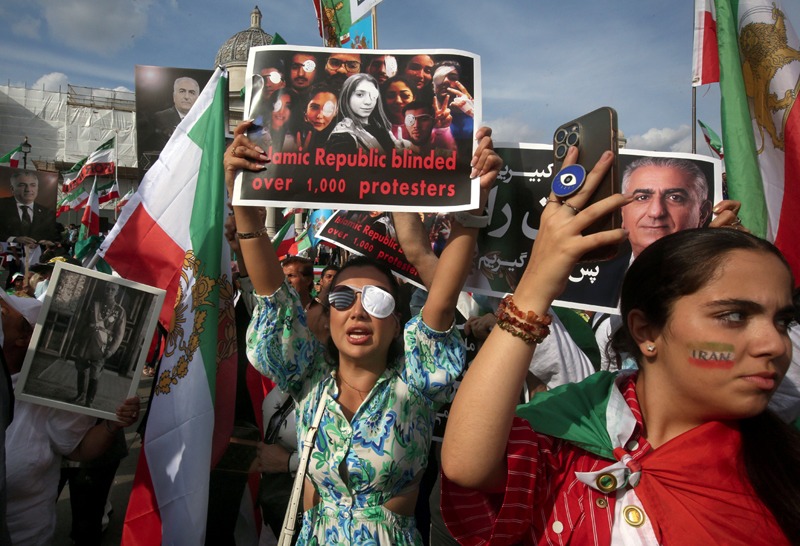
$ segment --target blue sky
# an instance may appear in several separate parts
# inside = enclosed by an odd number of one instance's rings
[[[689,152],[691,135],[691,68],[693,1],[655,2],[636,0],[502,0],[491,2],[472,0],[384,0],[378,7],[378,40],[380,48],[457,48],[482,56],[484,123],[494,127],[497,140],[547,143],[558,125],[604,104],[615,107],[630,148]],[[133,89],[135,64],[211,69],[218,47],[234,33],[248,27],[254,0],[4,0],[0,8],[0,76],[5,84],[52,87],[70,85]],[[311,0],[260,0],[264,31],[280,33],[290,44],[321,46]],[[698,117],[720,132],[718,87],[714,85],[698,88]],[[796,30],[800,24],[800,1],[783,0],[783,8]],[[698,131],[698,151],[708,152]]]

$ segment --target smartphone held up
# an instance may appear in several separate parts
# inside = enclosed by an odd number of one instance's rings
[[[618,161],[618,131],[616,110],[609,107],[602,107],[559,126],[554,133],[553,141],[554,167],[553,192],[563,200],[580,189],[586,175],[606,151],[614,152],[614,160],[612,165],[584,208],[611,195],[620,191],[620,175]],[[588,234],[621,227],[621,216],[618,210],[613,213],[599,219],[582,232]],[[611,260],[618,252],[618,245],[610,245],[593,250],[582,257],[581,262]],[[577,164],[564,168],[563,163],[570,146],[575,146],[579,152]]]

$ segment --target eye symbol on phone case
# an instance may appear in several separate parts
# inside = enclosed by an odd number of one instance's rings
[[[586,173],[584,168],[579,163],[562,168],[555,176],[552,185],[552,191],[558,197],[566,197],[575,193],[581,188],[586,178]]]

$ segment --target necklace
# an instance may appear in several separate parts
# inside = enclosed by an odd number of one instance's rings
[[[347,386],[358,393],[360,397],[362,402],[364,401],[366,396],[369,392],[370,391],[363,391],[358,389],[352,385],[342,376],[338,373],[337,372],[337,377]]]

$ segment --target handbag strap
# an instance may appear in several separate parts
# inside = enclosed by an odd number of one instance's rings
[[[326,405],[327,393],[323,393],[323,396],[316,411],[313,422],[311,426],[306,433],[303,444],[303,450],[294,482],[287,510],[278,542],[278,546],[290,546],[293,538],[297,519],[296,515],[298,508],[310,454],[319,425]]]

